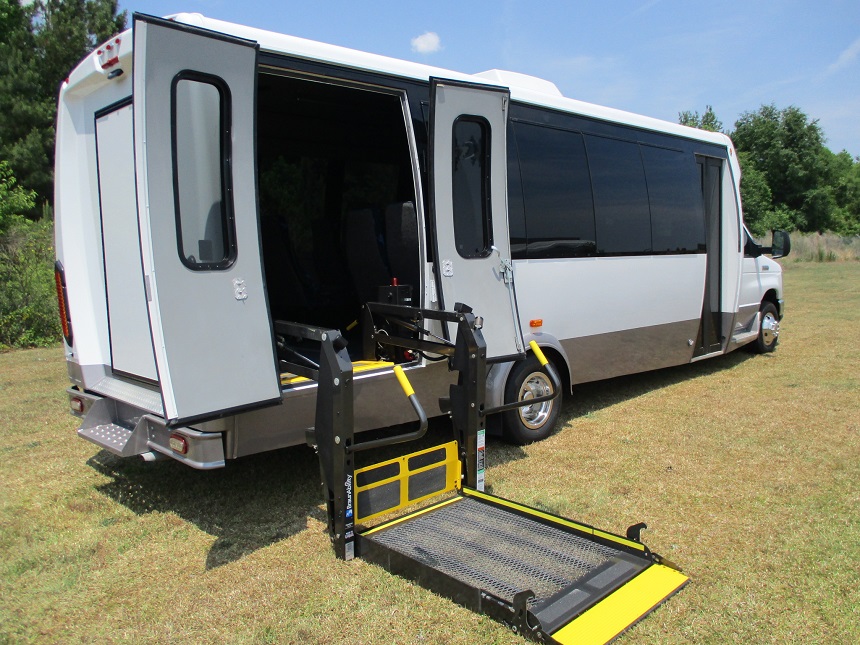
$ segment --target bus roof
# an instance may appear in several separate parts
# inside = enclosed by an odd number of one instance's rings
[[[476,74],[468,74],[329,44],[209,18],[197,13],[180,13],[167,17],[177,22],[258,42],[263,51],[330,63],[350,68],[376,72],[398,77],[427,81],[433,77],[510,87],[512,100],[524,103],[563,111],[607,121],[627,124],[645,129],[710,142],[733,149],[731,141],[727,135],[688,127],[675,123],[564,97],[552,82],[524,74],[502,70],[491,70]],[[99,71],[99,65],[85,60],[70,77],[70,85],[89,85],[94,79],[85,77]],[[130,54],[130,32],[123,35],[122,54]],[[93,52],[88,58],[97,58],[97,52]]]

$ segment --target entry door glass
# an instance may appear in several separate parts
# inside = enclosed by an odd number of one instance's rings
[[[705,220],[707,252],[705,290],[704,294],[701,330],[697,355],[712,353],[720,350],[722,343],[722,314],[720,310],[721,294],[721,246],[722,212],[721,182],[722,178],[722,160],[711,158],[701,158],[698,160],[702,179],[702,192]]]
[[[453,191],[453,209],[455,244],[459,255],[464,258],[477,258],[486,257],[490,252],[492,246],[490,205],[488,200],[490,189],[490,159],[489,155],[490,129],[486,120],[474,117],[459,117],[454,125],[453,132],[452,187]]]

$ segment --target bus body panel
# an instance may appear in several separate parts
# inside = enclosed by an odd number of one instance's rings
[[[414,305],[440,308],[445,274],[434,250],[437,234],[427,206],[431,79],[435,77],[471,84],[510,84],[511,133],[524,124],[577,133],[590,156],[598,138],[624,140],[645,150],[673,150],[695,168],[695,161],[710,158],[720,167],[718,247],[608,255],[596,247],[588,257],[525,257],[523,247],[513,251],[514,307],[526,342],[534,340],[547,349],[572,384],[680,364],[732,350],[756,338],[755,321],[763,298],[783,301],[781,271],[776,261],[744,256],[737,159],[729,137],[564,98],[549,83],[498,71],[472,76],[208,19],[196,14],[179,14],[175,22],[259,43],[260,53],[251,92],[257,114],[241,116],[239,146],[256,146],[256,181],[261,199],[259,245],[265,271],[253,274],[246,288],[267,294],[267,317],[346,329],[356,324],[361,303],[377,299],[376,287],[407,274]],[[125,134],[134,70],[131,31],[113,41],[118,57],[108,67],[95,52],[75,69],[61,89],[58,119],[56,183],[56,249],[67,279],[74,340],[65,349],[73,390],[114,401],[131,429],[142,414],[165,421],[180,414],[165,412],[159,391],[164,385],[147,357],[153,346],[161,352],[163,313],[154,306],[150,322],[138,319],[148,300],[164,288],[141,279],[134,257],[124,259],[113,247],[133,239],[133,227],[104,219],[107,212],[130,210],[127,157],[119,170],[109,167],[113,157],[129,155],[129,145],[112,139]],[[279,390],[283,405],[191,422],[188,437],[219,434],[226,459],[304,442],[304,430],[313,425],[316,385],[287,380]],[[413,412],[403,398],[389,395],[397,386],[389,368],[356,375],[356,431],[410,421]],[[200,387],[194,406],[219,412],[218,396],[249,374],[271,373],[271,359],[243,361],[241,351],[204,369],[208,372],[228,370],[219,387]],[[431,415],[441,413],[434,401],[446,395],[452,377],[443,363],[398,354]],[[143,150],[137,149],[134,173],[145,250],[176,255],[177,235],[167,226],[158,235],[148,231]],[[716,254],[718,296],[712,308],[719,334],[717,351],[699,351],[709,253]],[[488,379],[487,406],[501,405],[513,362],[493,364]],[[530,159],[518,156],[516,138],[508,141],[508,172],[520,173]],[[171,455],[167,431],[153,431],[146,448]],[[202,335],[216,354],[232,338],[209,327]],[[202,367],[176,353],[187,386]],[[246,192],[237,208],[243,220],[253,219],[252,195]],[[216,315],[213,293],[199,297],[200,315]],[[493,213],[496,223],[508,229],[505,209]],[[253,170],[255,159],[245,154],[242,172]],[[401,248],[395,252],[389,242],[402,234]],[[360,347],[358,331],[353,331],[350,346]],[[429,331],[442,336],[442,326],[434,323]],[[370,229],[352,226],[362,217]],[[158,152],[171,165],[169,150]],[[507,209],[517,202],[509,191]],[[107,183],[99,188],[99,168]],[[179,330],[183,315],[170,324]]]
[[[704,278],[704,256],[699,254],[673,256],[656,256],[517,261],[515,265],[518,284],[518,301],[524,327],[533,319],[541,319],[545,328],[558,338],[570,358],[572,383],[577,383],[607,378],[634,371],[643,371],[689,362],[699,326]],[[547,289],[522,287],[522,285],[551,285],[552,297],[546,297]]]

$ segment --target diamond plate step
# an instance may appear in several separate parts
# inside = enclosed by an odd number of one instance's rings
[[[78,435],[117,455],[123,457],[131,456],[139,453],[135,446],[136,442],[131,441],[134,431],[115,423],[104,423],[90,427],[82,427],[78,429]]]

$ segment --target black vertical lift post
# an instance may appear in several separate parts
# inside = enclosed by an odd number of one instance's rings
[[[481,441],[486,415],[536,402],[532,400],[485,410],[486,352],[479,318],[463,305],[451,313],[372,303],[366,310],[367,341],[448,357],[449,369],[459,371],[458,383],[451,386],[450,398],[439,402],[452,418],[456,441],[355,470],[352,456],[355,451],[409,441],[425,434],[426,416],[402,369],[394,369],[421,422],[415,432],[357,444],[352,437],[351,371],[338,332],[312,330],[323,345],[320,365],[312,371],[319,382],[317,424],[308,441],[318,448],[329,513],[329,530],[337,558],[362,557],[471,609],[491,616],[527,638],[543,643],[608,643],[685,585],[689,578],[640,542],[641,523],[630,527],[624,537],[482,492],[483,461]],[[425,318],[457,323],[457,340],[422,340],[432,335],[422,325]],[[447,493],[442,500],[369,528],[363,522]],[[377,334],[374,319],[382,316],[388,324],[408,330],[411,335]],[[558,390],[560,381],[535,344],[531,347]]]
[[[280,335],[318,342],[320,346],[319,363],[298,354],[294,356],[303,362],[286,362],[291,373],[318,381],[314,429],[308,431],[307,442],[315,447],[320,459],[323,493],[327,505],[328,529],[335,552],[340,558],[352,559],[354,546],[353,489],[353,464],[348,451],[353,441],[354,423],[353,370],[351,360],[346,350],[347,342],[338,330],[323,329],[285,321],[275,321],[275,332]]]

